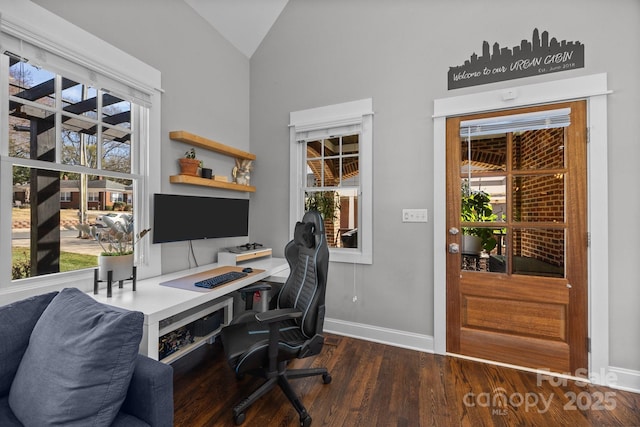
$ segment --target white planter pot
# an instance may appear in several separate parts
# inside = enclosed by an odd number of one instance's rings
[[[465,255],[479,255],[482,251],[482,240],[478,236],[468,235],[462,235],[462,248],[461,252]]]
[[[132,253],[127,255],[111,256],[105,256],[101,255],[98,257],[99,275],[99,280],[104,281],[108,280],[108,271],[113,271],[112,281],[114,282],[131,278],[133,273],[133,265],[134,257]]]

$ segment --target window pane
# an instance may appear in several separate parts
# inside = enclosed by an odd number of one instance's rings
[[[55,90],[54,86],[55,82],[55,74],[49,71],[37,68],[28,63],[22,62],[17,62],[10,58],[9,79],[9,94],[30,101],[49,106],[55,106]],[[14,109],[10,101],[10,110]]]
[[[358,134],[354,135],[350,135],[342,137],[342,155],[350,155],[359,154],[359,135]]]
[[[116,132],[114,129],[106,129],[103,133],[102,154],[102,169],[106,170],[123,172],[127,173],[131,172],[131,135],[127,133]]]
[[[555,128],[551,129],[533,130],[514,134],[513,143],[513,169],[518,170],[543,169],[559,169],[564,167],[564,128]]]
[[[335,137],[331,138],[322,140],[322,144],[323,150],[322,155],[325,157],[335,156],[340,154],[340,138]]]
[[[324,186],[340,186],[340,158],[338,157],[324,159]]]
[[[481,171],[487,171],[506,170],[506,163],[507,141],[506,134],[501,135],[473,137],[470,142],[465,138],[461,138],[461,174],[466,177],[470,173]]]
[[[551,277],[564,277],[565,251],[565,245],[564,230],[548,229],[515,229],[513,232],[513,273],[527,275]]]
[[[31,154],[31,135],[33,130],[35,139],[39,130],[43,133],[42,137],[35,140],[45,140],[47,136],[51,136],[48,132],[54,126],[54,113],[45,110],[40,108],[17,103],[14,103],[15,110],[11,111],[8,119],[9,123],[9,155],[13,157],[26,158],[30,158]]]
[[[307,159],[312,159],[321,158],[323,155],[323,142],[319,140],[310,141],[306,142],[306,153]]]
[[[351,186],[357,186],[360,184],[359,173],[359,161],[358,157],[346,157],[342,159],[342,185]]]
[[[123,100],[110,94],[104,94],[103,97],[102,119],[104,123],[115,125],[125,129],[131,129],[131,102]]]
[[[63,116],[62,122],[61,145],[62,152],[61,157],[62,164],[96,166],[96,149],[95,126],[93,123],[75,117]]]
[[[324,163],[320,160],[307,160],[306,177],[306,187],[319,187],[323,186],[323,171],[322,164]]]
[[[69,80],[66,80],[64,89],[62,91],[62,99],[63,109],[68,112],[79,115],[83,115],[97,120],[97,104],[96,100],[97,92],[95,88]]]
[[[340,226],[340,195],[335,191],[309,191],[305,193],[305,211],[315,210],[319,211],[324,219],[327,241],[330,247],[337,247],[336,238],[339,237],[335,234]]]
[[[534,176],[524,176],[514,177],[513,190],[513,217],[515,221],[532,222],[564,222],[564,212],[565,208],[564,203],[565,197],[564,190],[565,186],[563,173],[554,175]]]
[[[76,227],[81,222],[92,225],[100,225],[100,215],[124,212],[132,214],[132,181],[128,180],[117,181],[109,178],[98,176],[85,176],[85,180],[77,174],[13,166],[14,179],[12,203],[12,279],[16,279],[74,270],[97,267],[97,255],[103,250],[97,242],[82,235]]]

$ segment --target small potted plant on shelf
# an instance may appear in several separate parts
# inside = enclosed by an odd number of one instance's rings
[[[182,176],[183,175],[198,176],[198,169],[201,165],[201,161],[196,158],[195,148],[192,148],[185,153],[184,157],[179,159],[179,162]]]
[[[98,256],[99,280],[107,280],[109,271],[112,271],[112,280],[116,281],[129,279],[132,275],[133,269],[133,261],[134,247],[151,229],[145,229],[138,233],[134,239],[133,226],[133,217],[130,215],[126,215],[115,221],[107,216],[103,216],[102,220],[106,225],[106,227],[98,227],[94,225],[84,224],[79,224],[77,227],[82,233],[96,240],[101,247],[103,252]]]

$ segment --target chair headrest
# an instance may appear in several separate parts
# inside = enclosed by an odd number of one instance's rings
[[[294,241],[297,245],[309,248],[311,248],[315,245],[314,230],[314,224],[310,222],[297,222],[295,226],[294,235]]]
[[[318,241],[315,236],[319,238],[324,235],[324,222],[321,215],[318,211],[312,210],[305,213],[301,221],[296,223],[294,231],[294,243],[302,247],[313,248]]]

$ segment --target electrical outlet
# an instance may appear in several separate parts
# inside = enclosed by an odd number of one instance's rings
[[[427,209],[402,209],[402,222],[428,222],[428,214]]]

